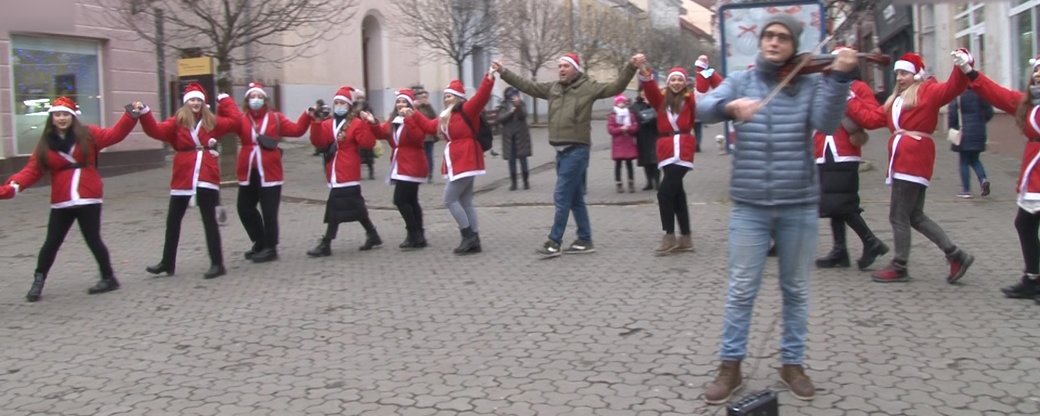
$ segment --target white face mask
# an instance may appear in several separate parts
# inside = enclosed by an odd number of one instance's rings
[[[334,107],[334,111],[335,115],[339,116],[343,116],[347,114],[348,110],[349,109],[345,106],[340,106],[338,105]]]
[[[250,98],[248,104],[250,109],[255,110],[253,111],[258,110],[264,106],[265,100],[262,98]]]

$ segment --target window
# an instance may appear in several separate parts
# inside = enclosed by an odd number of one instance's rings
[[[86,124],[101,124],[101,107],[99,65],[99,43],[95,41],[68,38],[23,36],[12,36],[11,63],[13,76],[15,153],[22,155],[31,153],[39,139],[46,120],[51,101],[58,96],[68,96],[77,102],[81,110],[80,121]]]
[[[1013,74],[1012,85],[1024,91],[1028,83],[1027,79],[1031,71],[1028,60],[1038,55],[1038,48],[1037,16],[1040,11],[1040,0],[1032,0],[1027,2],[1023,2],[1011,9],[1012,21],[1012,48]]]
[[[980,2],[973,2],[968,4],[959,6],[955,9],[956,13],[955,16],[957,32],[956,35],[956,43],[959,47],[963,47],[969,49],[979,62],[984,61],[984,46],[983,37],[985,32],[984,21],[984,3]]]

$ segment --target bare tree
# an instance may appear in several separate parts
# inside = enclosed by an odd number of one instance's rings
[[[324,39],[355,16],[356,0],[106,0],[110,9],[114,10],[120,21],[145,40],[181,50],[194,49],[217,60],[217,82],[222,91],[230,91],[230,71],[232,66],[250,63],[277,63],[312,55],[314,42]],[[279,48],[282,54],[246,54],[240,52],[249,47]],[[165,28],[163,39],[156,39],[153,26],[157,16]]]
[[[463,75],[463,62],[479,50],[495,45],[498,39],[496,27],[497,21],[497,11],[490,0],[391,0],[396,17],[391,25],[392,30],[397,34],[429,49],[427,53],[455,64],[460,80]]]
[[[559,58],[562,54],[568,51],[568,41],[566,28],[567,22],[565,12],[558,0],[505,0],[502,5],[502,10],[499,16],[504,24],[500,24],[500,49],[511,52],[504,57],[529,73],[532,79],[536,79],[540,69]],[[533,99],[534,123],[539,122],[537,99]]]
[[[583,60],[583,66],[587,68],[594,68],[603,64],[612,64],[615,58],[617,46],[626,34],[618,28],[625,26],[621,13],[613,9],[594,2],[581,2],[575,17],[574,45]]]
[[[691,68],[697,57],[702,54],[708,55],[712,54],[712,49],[710,44],[700,41],[693,35],[678,28],[671,28],[667,29],[654,29],[646,30],[642,35],[640,41],[641,45],[640,51],[646,54],[649,64],[654,68],[662,70],[677,66]]]

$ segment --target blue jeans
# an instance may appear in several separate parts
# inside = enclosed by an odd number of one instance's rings
[[[556,168],[557,178],[554,191],[555,216],[549,239],[562,245],[562,240],[570,214],[573,211],[577,227],[577,235],[578,239],[591,242],[591,227],[588,213],[584,198],[585,178],[589,163],[590,151],[588,145],[572,145],[565,150],[556,152]]]
[[[431,179],[434,172],[434,162],[433,153],[434,149],[435,141],[425,141],[424,144],[424,150],[427,158],[428,164],[428,174]]]
[[[803,364],[807,333],[810,274],[814,259],[818,237],[818,205],[758,206],[734,202],[729,229],[729,281],[720,354],[721,360],[743,360],[747,354],[747,340],[753,307],[760,286],[771,239],[775,240],[779,259],[779,277],[783,303],[782,312],[783,326],[780,344],[782,364]]]
[[[969,192],[971,190],[969,173],[969,167],[974,170],[980,183],[987,179],[985,169],[980,160],[980,151],[959,151],[959,164],[962,187],[962,191]]]

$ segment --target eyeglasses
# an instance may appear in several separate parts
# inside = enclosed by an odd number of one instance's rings
[[[789,43],[793,41],[793,38],[790,34],[786,33],[770,31],[765,31],[762,36],[762,39],[767,41],[775,39],[779,42],[784,43]]]

